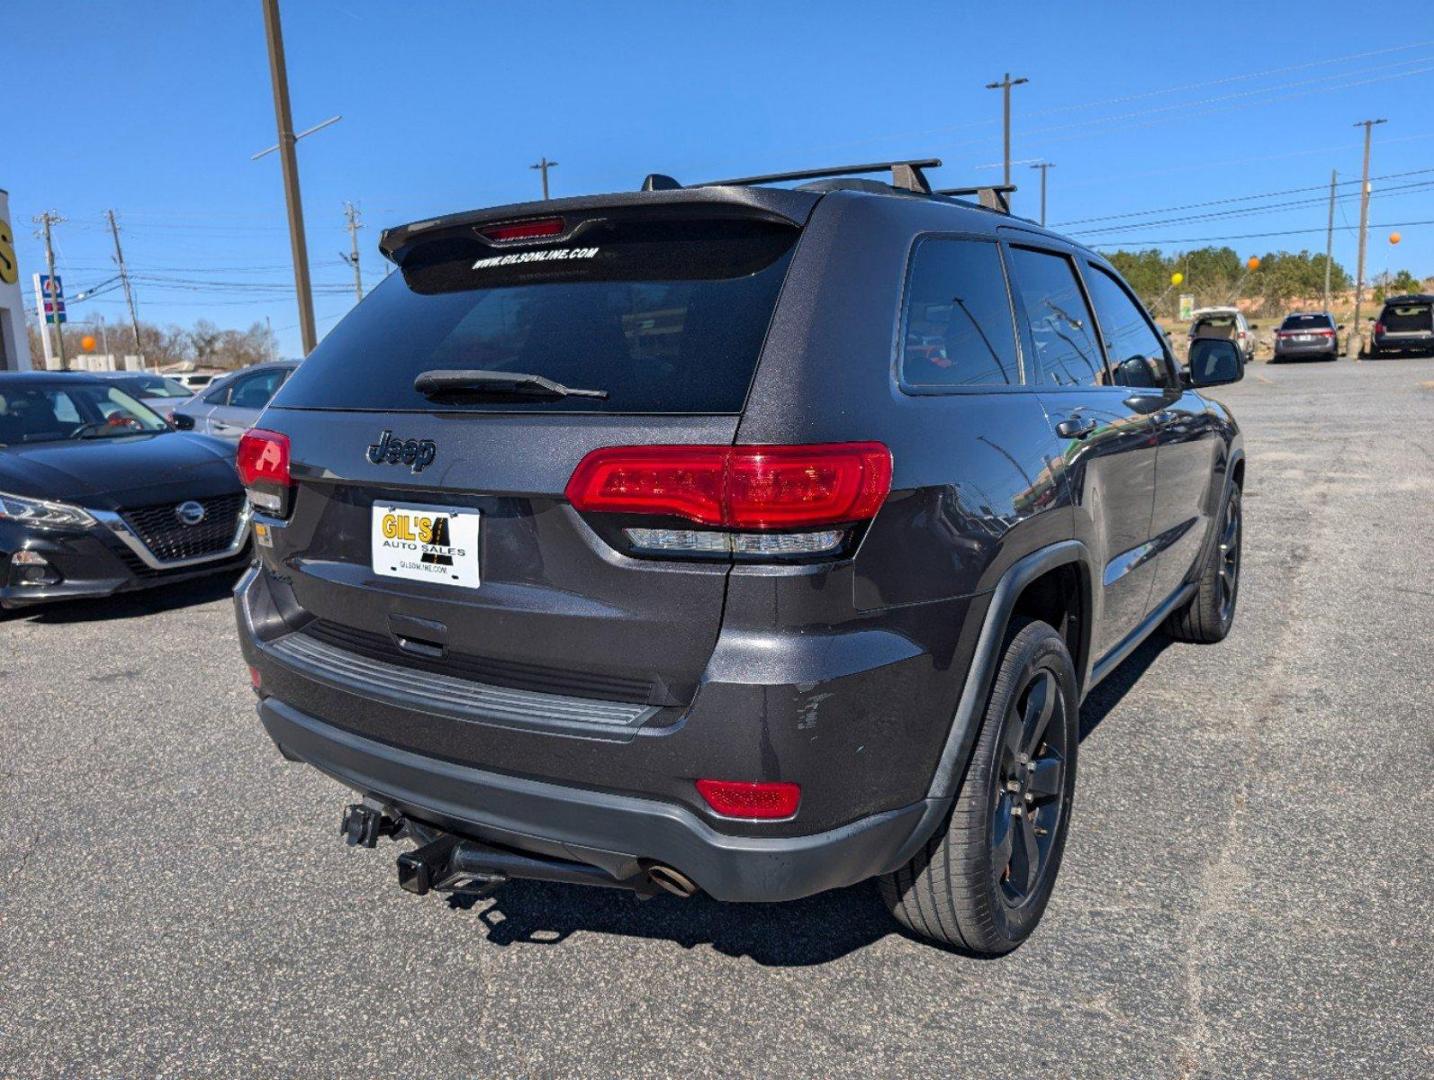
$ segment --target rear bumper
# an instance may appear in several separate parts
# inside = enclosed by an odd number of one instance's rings
[[[1281,342],[1277,339],[1274,349],[1274,355],[1279,358],[1321,357],[1338,355],[1338,346],[1335,339],[1329,339],[1320,342],[1300,343],[1287,343]]]
[[[1384,353],[1404,353],[1419,354],[1434,353],[1434,333],[1402,336],[1376,335],[1373,339],[1373,346],[1376,351]]]
[[[354,790],[389,803],[408,816],[458,834],[536,854],[594,865],[619,881],[634,877],[645,864],[658,863],[677,868],[717,900],[743,902],[783,901],[858,882],[904,865],[949,807],[949,800],[930,799],[862,818],[838,828],[811,835],[772,837],[731,836],[720,832],[683,807],[669,803],[502,774],[420,755],[339,729],[270,697],[259,702],[259,718],[284,755],[309,763]]]

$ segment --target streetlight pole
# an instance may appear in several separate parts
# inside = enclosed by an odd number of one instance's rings
[[[1046,224],[1047,186],[1047,172],[1049,168],[1054,167],[1054,163],[1042,161],[1031,165],[1031,168],[1040,170],[1040,223],[1043,228]]]
[[[1362,341],[1363,333],[1361,319],[1365,277],[1367,231],[1368,223],[1369,179],[1372,127],[1388,122],[1383,118],[1358,121],[1354,126],[1363,126],[1365,130],[1363,154],[1363,166],[1361,186],[1361,205],[1358,244],[1355,321],[1355,332],[1351,337],[1351,342]]]
[[[538,163],[532,164],[529,168],[541,171],[542,197],[544,201],[549,201],[549,170],[559,164],[555,161],[549,161],[544,155]]]
[[[280,157],[287,205],[302,346],[305,356],[315,348],[317,340],[302,210],[295,145],[297,140],[293,130],[281,26],[277,0],[262,0],[278,135],[278,152]]]
[[[1011,87],[1027,83],[1029,79],[1024,77],[1012,80],[1009,72],[1004,75],[1003,80],[986,85],[986,89],[1001,89],[1003,93],[1004,170],[1004,186],[1011,185]]]

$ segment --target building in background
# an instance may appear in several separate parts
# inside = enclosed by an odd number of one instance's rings
[[[0,188],[0,370],[29,370],[31,366],[25,323],[20,274],[15,251],[15,235],[11,224],[7,192]]]

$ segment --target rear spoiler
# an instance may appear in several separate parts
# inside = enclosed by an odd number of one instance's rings
[[[560,217],[566,215],[591,217],[595,211],[633,209],[659,214],[663,206],[689,213],[705,208],[715,215],[765,218],[803,227],[823,193],[775,188],[726,186],[623,193],[556,199],[508,205],[436,217],[390,228],[381,233],[379,249],[384,256],[398,265],[416,245],[456,231],[471,235],[475,227],[527,218]]]

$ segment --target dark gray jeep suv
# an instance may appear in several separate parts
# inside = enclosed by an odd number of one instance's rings
[[[341,823],[350,844],[400,836],[399,883],[411,891],[481,892],[520,877],[748,901],[788,900],[875,877],[895,917],[917,934],[982,954],[1010,951],[1034,929],[1054,886],[1072,806],[1081,698],[1157,628],[1189,641],[1220,641],[1233,621],[1240,564],[1241,438],[1230,414],[1195,388],[1240,378],[1243,361],[1231,341],[1199,341],[1186,371],[1111,265],[1092,252],[1003,212],[1001,189],[981,190],[982,205],[930,189],[918,161],[687,186],[653,175],[639,192],[516,205],[429,220],[386,232],[381,248],[399,269],[356,308],[290,378],[238,451],[260,557],[236,591],[239,624],[263,723],[285,757],[313,765],[361,794]],[[891,183],[837,178],[791,188],[786,182],[890,168]]]

